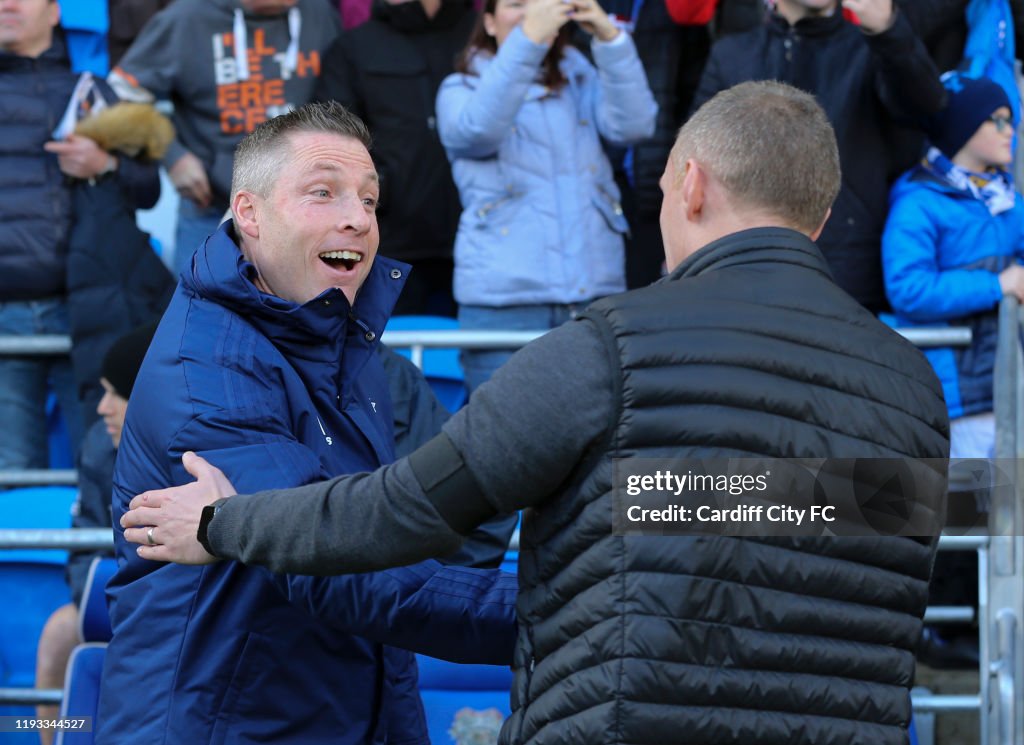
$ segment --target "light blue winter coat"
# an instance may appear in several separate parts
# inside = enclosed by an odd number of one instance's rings
[[[454,73],[442,83],[437,102],[439,135],[452,165],[463,208],[456,239],[454,294],[460,304],[492,306],[582,302],[624,290],[624,235],[628,230],[609,162],[602,148],[601,138],[622,146],[653,135],[657,107],[632,40],[628,37],[617,43],[592,45],[597,70],[576,49],[566,49],[561,67],[569,83],[554,93],[536,81],[547,47],[532,43],[517,26],[494,55],[478,53],[472,63],[473,74]]]
[[[972,343],[969,347],[924,349],[942,385],[950,418],[992,411],[992,386],[998,326],[998,307],[1002,294],[997,274],[1011,263],[1024,257],[1024,204],[1018,193],[1014,208],[992,216],[983,202],[954,190],[919,165],[897,180],[890,193],[890,210],[883,236],[882,253],[886,293],[895,312],[897,326],[931,325],[971,327]]]

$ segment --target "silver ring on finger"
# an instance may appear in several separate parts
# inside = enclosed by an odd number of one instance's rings
[[[154,533],[155,527],[150,527],[146,533],[147,543],[151,546],[155,546],[157,544],[154,538]]]

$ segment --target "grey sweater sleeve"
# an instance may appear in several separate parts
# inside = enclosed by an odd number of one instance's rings
[[[612,374],[619,375],[598,332],[589,320],[564,325],[521,350],[472,396],[471,402],[446,424],[444,430],[477,486],[462,493],[468,514],[506,512],[543,502],[566,478],[591,447],[604,441],[614,411]],[[266,566],[275,572],[334,574],[370,571],[449,554],[460,546],[464,536],[446,521],[422,488],[409,462],[415,453],[373,473],[343,476],[323,483],[230,498],[208,527],[208,542],[217,556]]]

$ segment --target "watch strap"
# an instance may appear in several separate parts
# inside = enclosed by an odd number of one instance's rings
[[[197,539],[206,551],[212,555],[216,555],[209,544],[208,533],[209,526],[223,505],[227,502],[227,498],[222,498],[204,507],[201,514],[200,521],[197,531]]]

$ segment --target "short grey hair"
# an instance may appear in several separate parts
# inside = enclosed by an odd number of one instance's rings
[[[783,220],[787,225],[809,233],[820,227],[840,189],[840,163],[834,131],[825,113],[813,96],[783,83],[761,81],[742,83],[719,93],[703,105],[680,130],[672,153],[678,178],[682,178],[687,160],[693,159],[720,182],[735,199],[753,209],[761,209]]]
[[[360,142],[369,150],[372,144],[370,133],[361,119],[336,101],[310,103],[261,123],[239,143],[235,150],[232,173],[231,202],[239,191],[248,191],[266,198],[272,190],[278,173],[286,167],[290,151],[287,145],[292,134],[303,132],[325,132],[352,138]]]

